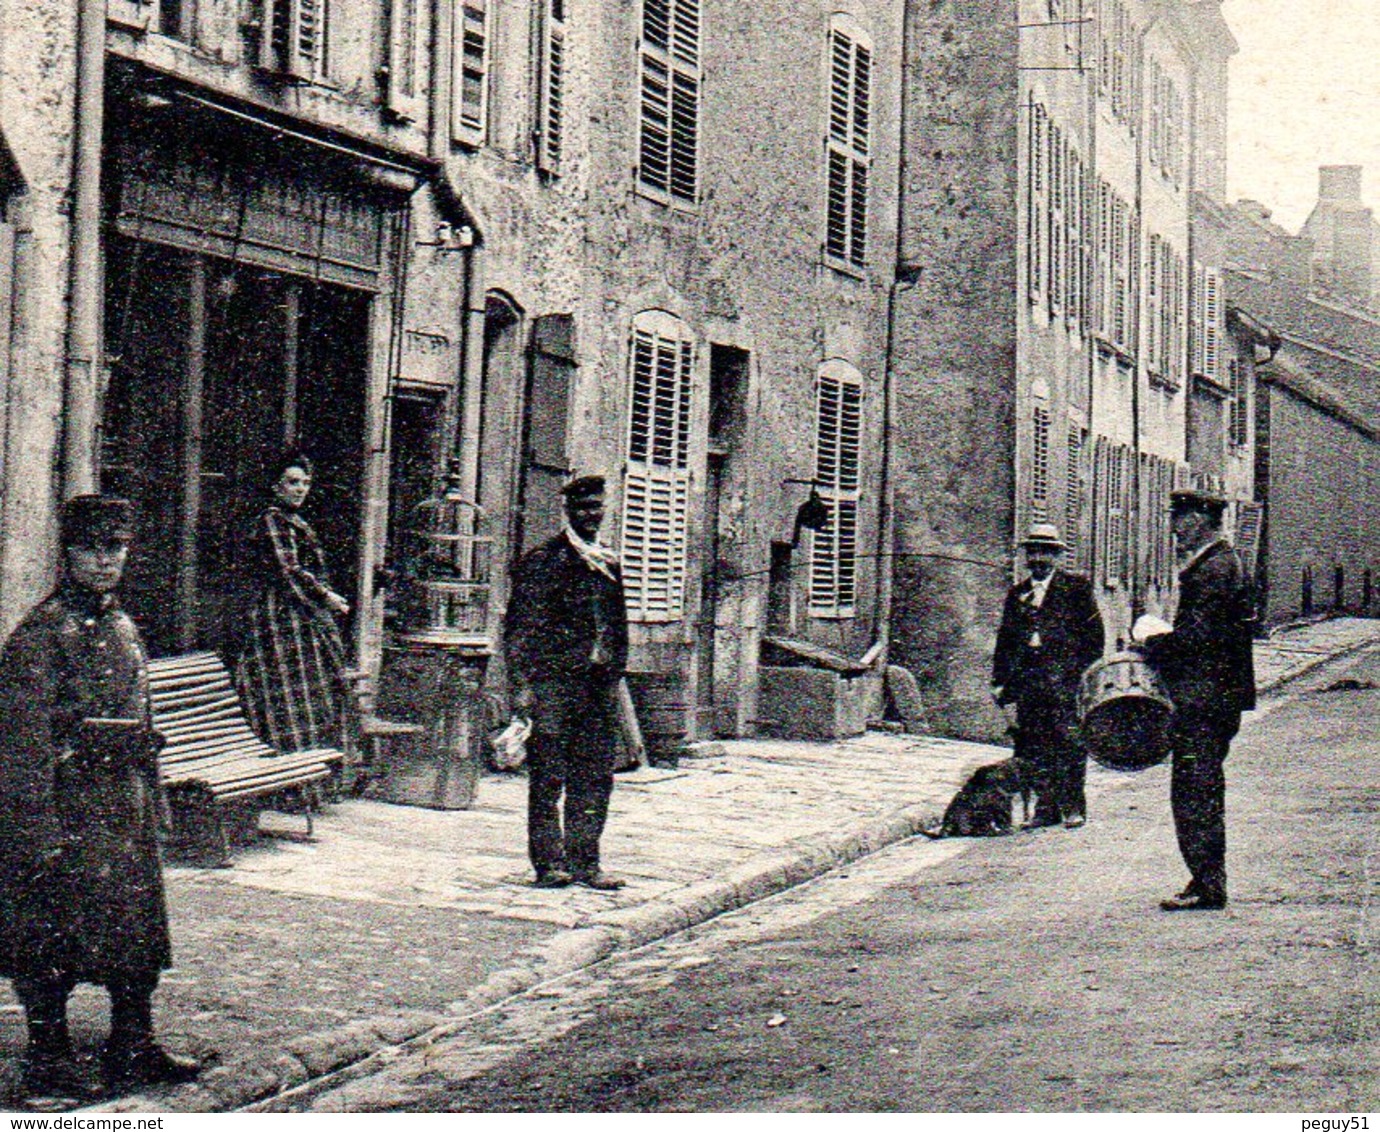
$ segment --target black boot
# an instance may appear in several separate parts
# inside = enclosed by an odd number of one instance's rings
[[[37,978],[14,979],[15,991],[25,1009],[28,1033],[28,1046],[22,1063],[21,1086],[27,1101],[36,1106],[57,1108],[70,1107],[100,1097],[100,1086],[75,1060],[71,1046],[66,1017],[66,1003],[71,987],[61,979]]]
[[[196,1078],[201,1069],[200,1062],[165,1051],[153,1038],[151,1011],[152,985],[139,983],[110,985],[111,1003],[111,1033],[101,1058],[107,1085],[112,1093],[126,1093],[147,1085],[186,1083]]]

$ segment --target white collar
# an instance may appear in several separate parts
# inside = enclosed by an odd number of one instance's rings
[[[617,562],[617,557],[614,551],[597,540],[587,541],[581,538],[567,522],[562,529],[566,539],[583,561],[593,569],[614,581],[613,567]]]

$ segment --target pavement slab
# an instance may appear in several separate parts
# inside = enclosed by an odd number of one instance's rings
[[[160,1031],[171,1046],[217,1059],[217,1074],[196,1087],[104,1105],[122,1111],[171,1111],[244,1106],[427,1033],[439,1025],[627,947],[645,943],[804,880],[915,833],[941,810],[974,768],[1010,754],[1003,748],[933,737],[876,733],[832,743],[750,740],[709,743],[675,769],[649,768],[618,777],[604,849],[606,865],[630,882],[618,893],[530,888],[525,844],[525,777],[506,773],[486,776],[471,810],[445,812],[352,799],[319,816],[312,840],[266,838],[243,849],[230,869],[168,869],[168,891],[177,969],[167,972],[156,1001]],[[1256,648],[1261,687],[1277,687],[1338,656],[1380,641],[1380,621],[1343,619],[1282,630]],[[0,1095],[14,1095],[23,1019],[7,990],[0,997]],[[84,987],[72,999],[77,1043],[91,1056],[105,1030],[104,995]]]

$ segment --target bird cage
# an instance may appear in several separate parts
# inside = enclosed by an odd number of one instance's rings
[[[404,536],[408,549],[409,612],[406,634],[413,638],[425,638],[428,643],[480,650],[490,649],[493,638],[490,622],[493,537],[483,533],[486,517],[481,507],[461,494],[459,460],[451,460],[442,493],[424,501],[412,511]]]

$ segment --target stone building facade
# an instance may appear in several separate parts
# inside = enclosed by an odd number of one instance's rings
[[[1071,546],[1070,564],[1094,577],[1112,642],[1125,636],[1134,613],[1165,610],[1176,579],[1166,511],[1169,490],[1194,478],[1192,432],[1218,427],[1231,392],[1220,239],[1202,238],[1203,216],[1194,199],[1220,203],[1225,187],[1226,62],[1236,47],[1215,3],[1129,0],[1021,0],[1017,2],[913,5],[909,16],[901,273],[896,302],[896,556],[892,657],[915,670],[944,731],[991,737],[1001,725],[987,693],[991,646],[1016,543],[1035,519],[1057,523]],[[1199,479],[1249,495],[1251,461],[1222,447],[1220,466],[1195,470]],[[1201,456],[1219,447],[1200,437]]]
[[[603,471],[611,482],[608,538],[621,549],[632,600],[634,688],[657,729],[674,738],[770,728],[755,706],[762,637],[858,659],[885,633],[883,501],[888,291],[894,269],[902,0],[740,6],[721,0],[459,0],[428,5],[420,0],[71,0],[70,4],[5,8],[6,94],[0,113],[23,191],[5,218],[35,217],[8,364],[27,379],[7,382],[3,615],[11,624],[51,581],[56,500],[97,482],[136,498],[144,537],[127,598],[158,653],[230,645],[237,527],[255,507],[265,465],[284,446],[301,446],[317,459],[314,518],[353,606],[352,644],[361,668],[377,670],[386,633],[381,568],[395,563],[406,518],[457,458],[463,495],[481,506],[493,588],[484,629],[500,625],[510,568],[521,551],[560,528],[558,486],[572,471]],[[80,231],[94,237],[100,268],[85,291],[67,276],[74,125],[96,121],[95,214]],[[64,359],[70,296],[86,301],[90,362],[77,383]],[[824,521],[804,530],[794,520],[813,496]],[[27,107],[11,90],[51,92]]]

